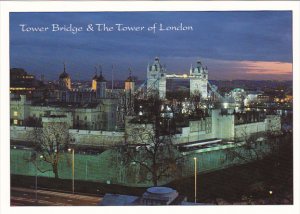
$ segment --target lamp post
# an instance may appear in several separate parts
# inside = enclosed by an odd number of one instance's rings
[[[74,187],[75,189],[74,182],[75,169],[74,165],[75,167],[74,158],[74,151],[75,151],[73,147],[73,149],[69,148],[68,150],[69,152],[72,151],[72,192],[74,195]]]
[[[36,204],[38,204],[37,191],[37,166],[38,168],[37,163],[37,151],[35,151],[35,163],[36,167],[35,168],[35,196]]]
[[[74,191],[75,185],[74,184],[75,170],[75,165],[74,160],[75,162],[74,157],[74,151],[75,151],[73,147],[72,154],[72,191],[74,195]]]
[[[37,192],[38,188],[38,155],[37,151],[33,151],[35,152],[35,200],[37,205],[38,203],[38,196]],[[39,158],[43,158],[43,155],[42,155],[40,156],[39,157]]]
[[[197,159],[198,158],[194,157],[194,192],[195,190],[194,195],[194,203],[196,203],[197,197]]]

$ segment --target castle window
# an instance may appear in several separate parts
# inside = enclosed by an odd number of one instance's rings
[[[14,119],[16,120],[13,120],[13,124],[16,125],[18,124],[18,120]]]
[[[14,111],[13,115],[16,116],[18,116],[18,112],[16,111]]]

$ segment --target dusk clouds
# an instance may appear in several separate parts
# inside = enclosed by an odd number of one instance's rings
[[[102,13],[10,13],[10,51],[11,67],[23,67],[29,72],[37,75],[44,74],[46,78],[55,79],[62,70],[62,62],[66,62],[69,73],[73,74],[73,78],[88,79],[94,74],[94,65],[101,64],[109,80],[112,63],[114,65],[120,79],[125,78],[129,67],[133,70],[133,74],[142,79],[146,78],[146,65],[152,61],[155,56],[159,56],[162,62],[171,73],[187,73],[191,64],[200,59],[209,67],[210,79],[292,79],[292,13],[288,11],[263,11],[259,12],[120,12],[116,13],[108,12]],[[69,31],[52,31],[52,24],[56,24],[62,27],[74,26],[84,28],[75,34]],[[115,28],[111,31],[87,30],[88,24],[105,24]],[[50,27],[47,31],[35,32],[22,30],[21,24],[31,27]],[[122,27],[145,27],[141,30],[131,30],[119,31],[116,24],[122,24]],[[191,26],[188,31],[183,28]],[[150,27],[156,27],[155,31]],[[164,30],[158,29],[162,26]]]

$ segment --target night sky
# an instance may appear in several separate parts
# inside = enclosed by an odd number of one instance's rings
[[[261,80],[292,80],[292,13],[288,11],[260,12],[107,12],[91,13],[87,12],[67,13],[10,13],[10,66],[22,68],[39,78],[42,73],[46,79],[58,79],[59,74],[63,71],[63,65],[65,61],[67,70],[72,79],[90,80],[95,73],[95,66],[101,64],[106,80],[111,78],[112,65],[114,65],[115,79],[124,80],[128,75],[128,68],[130,67],[134,76],[145,80],[147,64],[152,62],[156,56],[160,57],[161,63],[166,65],[168,73],[188,73],[190,66],[199,59],[209,68],[209,79],[220,80],[246,79]],[[155,23],[165,26],[178,26],[181,22],[185,26],[192,26],[193,30],[185,31],[150,31],[146,29]],[[52,24],[83,27],[84,31],[74,34],[70,32],[52,32]],[[115,27],[112,32],[94,31],[86,32],[87,24],[104,24]],[[130,26],[144,26],[145,30],[138,32],[122,32],[117,30],[115,24],[122,24]],[[46,32],[22,32],[21,23],[29,27],[50,27]]]

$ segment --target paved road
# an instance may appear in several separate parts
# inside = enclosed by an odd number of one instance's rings
[[[36,194],[35,190],[31,189],[23,188],[11,187],[11,206],[94,206],[98,204],[102,199],[101,197],[81,195],[75,194],[56,192],[45,190],[37,190],[37,202],[36,199]]]

